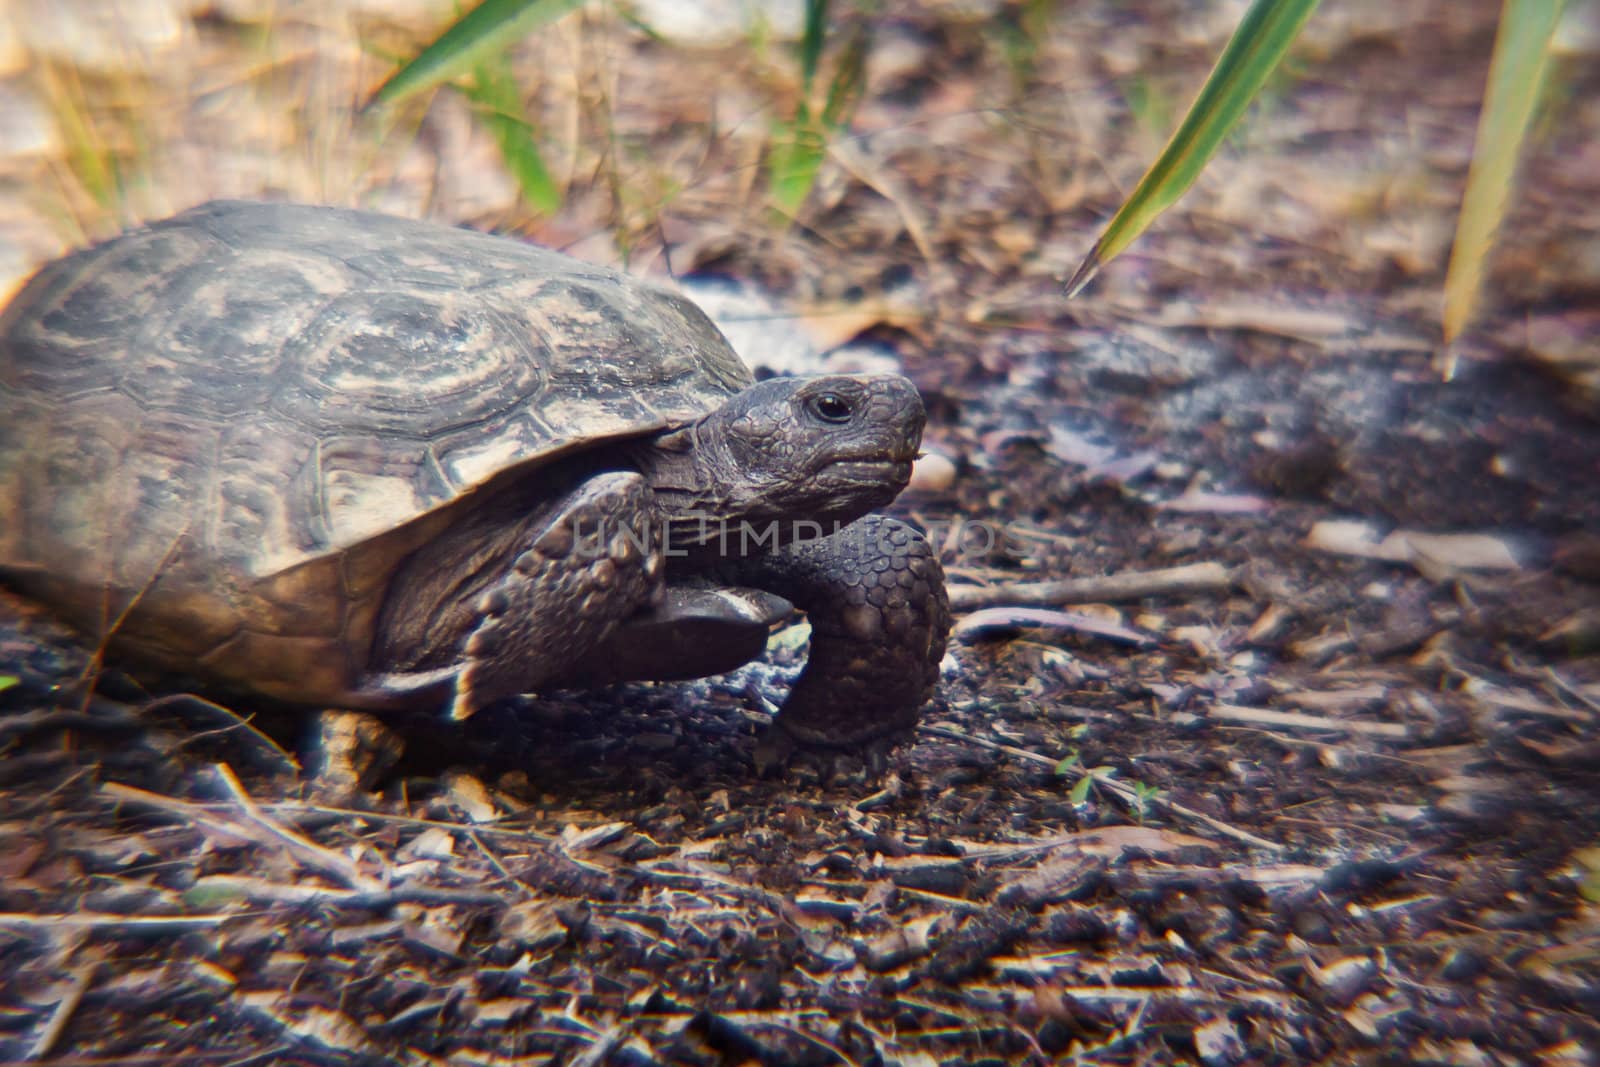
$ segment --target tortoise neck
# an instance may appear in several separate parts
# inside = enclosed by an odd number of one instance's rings
[[[700,420],[685,427],[657,436],[642,453],[638,466],[653,490],[659,514],[669,521],[703,516],[737,517],[736,469],[719,435],[705,432],[706,420]]]

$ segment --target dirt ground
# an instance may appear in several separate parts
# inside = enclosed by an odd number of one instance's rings
[[[218,195],[268,195],[366,206],[504,230],[656,277],[715,274],[766,300],[745,353],[758,362],[788,344],[897,363],[925,393],[930,461],[893,509],[937,538],[959,614],[936,702],[885,767],[805,757],[775,776],[756,773],[755,740],[803,656],[804,629],[780,631],[766,660],[723,679],[525,698],[449,730],[432,721],[371,722],[147,692],[13,596],[2,601],[0,718],[0,1060],[72,1064],[706,1064],[1293,1063],[1588,1064],[1600,1055],[1600,113],[1595,25],[1569,25],[1475,327],[1449,354],[1439,346],[1440,289],[1499,5],[1485,2],[1323,5],[1291,62],[1187,199],[1074,301],[1060,287],[1181,112],[1239,14],[1236,3],[884,3],[869,15],[840,3],[822,77],[856,39],[867,49],[862,103],[795,219],[773,214],[760,160],[800,90],[792,44],[756,28],[720,44],[655,38],[598,5],[533,36],[515,60],[566,201],[553,218],[528,217],[484,127],[450,90],[374,128],[348,109],[450,12],[425,5],[141,2],[123,13],[13,0],[10,39],[0,38],[0,267],[11,285],[62,249]],[[332,751],[365,752],[374,780],[315,770]]]

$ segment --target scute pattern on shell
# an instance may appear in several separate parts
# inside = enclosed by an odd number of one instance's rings
[[[509,467],[541,462],[580,446],[657,430],[698,417],[749,382],[749,372],[699,310],[681,297],[516,240],[350,210],[218,201],[53,263],[32,281],[0,319],[0,528],[0,559],[11,569],[82,583],[50,595],[92,613],[106,595],[114,605],[162,575],[154,594],[164,608],[183,600],[206,622],[186,641],[209,647],[242,629],[276,633],[292,614],[301,633],[349,636],[369,623],[377,593],[399,557],[432,534],[440,511]]]

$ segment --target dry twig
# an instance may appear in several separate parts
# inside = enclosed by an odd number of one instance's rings
[[[958,586],[949,591],[952,610],[963,611],[1008,605],[1049,606],[1072,603],[1127,601],[1156,596],[1227,591],[1233,585],[1233,572],[1219,563],[1205,562],[1178,567],[1087,578],[1050,581],[1011,583],[982,587]]]
[[[1356,719],[1337,719],[1329,717],[1218,703],[1207,709],[1208,716],[1229,721],[1292,729],[1307,729],[1360,734],[1389,738],[1404,739],[1410,736],[1410,730],[1405,724]]]

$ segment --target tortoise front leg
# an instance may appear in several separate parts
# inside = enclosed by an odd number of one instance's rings
[[[934,689],[951,624],[942,568],[926,538],[903,522],[876,514],[863,517],[833,535],[782,547],[770,555],[726,561],[717,571],[725,577],[779,594],[806,612],[812,629],[809,658],[775,722],[793,740],[814,746],[843,747],[912,729]]]
[[[660,533],[650,522],[651,496],[643,478],[636,473],[610,472],[594,476],[567,496],[530,538],[510,568],[477,602],[478,620],[464,644],[451,712],[453,718],[464,719],[494,700],[538,689],[605,641],[622,621],[660,598],[665,591]]]

